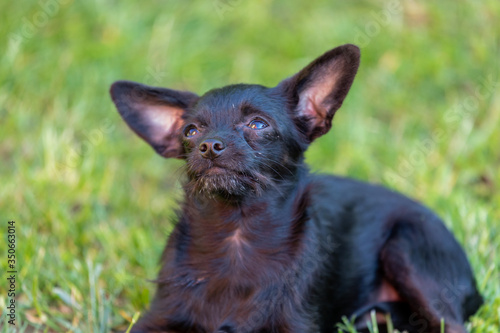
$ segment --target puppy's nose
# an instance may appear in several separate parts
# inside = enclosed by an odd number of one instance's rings
[[[221,140],[215,139],[205,139],[199,146],[199,150],[201,155],[205,158],[210,158],[212,159],[218,157],[225,149],[226,148],[224,144]]]

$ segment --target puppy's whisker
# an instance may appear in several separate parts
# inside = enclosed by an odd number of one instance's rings
[[[276,160],[271,157],[269,157],[264,160],[260,160],[259,163],[268,163],[270,162],[277,165],[278,166],[282,168],[286,171],[291,175],[294,175],[294,172],[288,168],[288,167],[283,164],[283,162]],[[299,165],[295,165],[296,168]]]

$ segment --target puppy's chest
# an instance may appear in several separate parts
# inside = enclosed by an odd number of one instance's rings
[[[187,260],[177,263],[181,266],[190,268],[192,274],[206,277],[205,281],[223,281],[231,285],[237,285],[243,281],[248,281],[248,284],[259,284],[271,282],[289,268],[293,255],[284,248],[288,245],[281,239],[266,240],[261,235],[247,232],[239,228],[228,233],[220,235],[207,234],[192,241],[192,246],[188,248]]]
[[[188,260],[178,262],[173,268],[172,272],[178,272],[169,287],[169,293],[173,299],[184,299],[183,309],[190,318],[194,318],[199,325],[210,330],[229,322],[238,327],[263,327],[269,324],[269,319],[267,314],[276,312],[276,307],[280,304],[291,304],[293,299],[300,299],[296,286],[297,266],[290,264],[295,261],[290,252],[283,249],[285,244],[279,244],[279,239],[274,242],[263,242],[257,241],[239,228],[223,237],[208,237],[200,241],[206,251],[196,252],[198,247],[193,245],[192,249],[188,249]],[[248,318],[252,318],[253,322],[248,322]],[[302,305],[297,304],[297,310]]]
[[[227,266],[226,271],[213,271],[197,272],[201,275],[194,275],[185,278],[184,285],[178,287],[171,294],[174,299],[183,299],[182,308],[172,309],[173,318],[185,317],[190,318],[195,325],[202,328],[207,332],[216,332],[223,327],[231,327],[236,332],[253,332],[261,330],[270,331],[270,327],[276,327],[275,318],[280,316],[283,304],[287,305],[287,312],[294,315],[297,319],[303,316],[302,303],[294,300],[304,300],[295,281],[296,273],[285,268],[272,270],[264,266],[260,268],[254,267],[250,271],[243,263],[235,262],[233,266]]]

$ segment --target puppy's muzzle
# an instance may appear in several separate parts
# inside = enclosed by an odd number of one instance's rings
[[[214,159],[218,157],[222,154],[226,147],[222,140],[211,138],[212,139],[207,139],[202,142],[199,146],[199,151],[202,157],[205,158]]]

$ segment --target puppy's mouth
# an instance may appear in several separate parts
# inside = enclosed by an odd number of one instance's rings
[[[229,172],[233,172],[233,171],[223,167],[219,166],[213,166],[204,170],[200,175],[203,176],[210,176],[221,175],[225,174]]]
[[[214,164],[199,171],[192,170],[188,171],[189,181],[187,185],[193,194],[198,194],[210,197],[221,196],[225,198],[232,197],[237,197],[247,195],[250,193],[260,192],[265,183],[263,176],[248,172],[236,170],[219,165]]]

